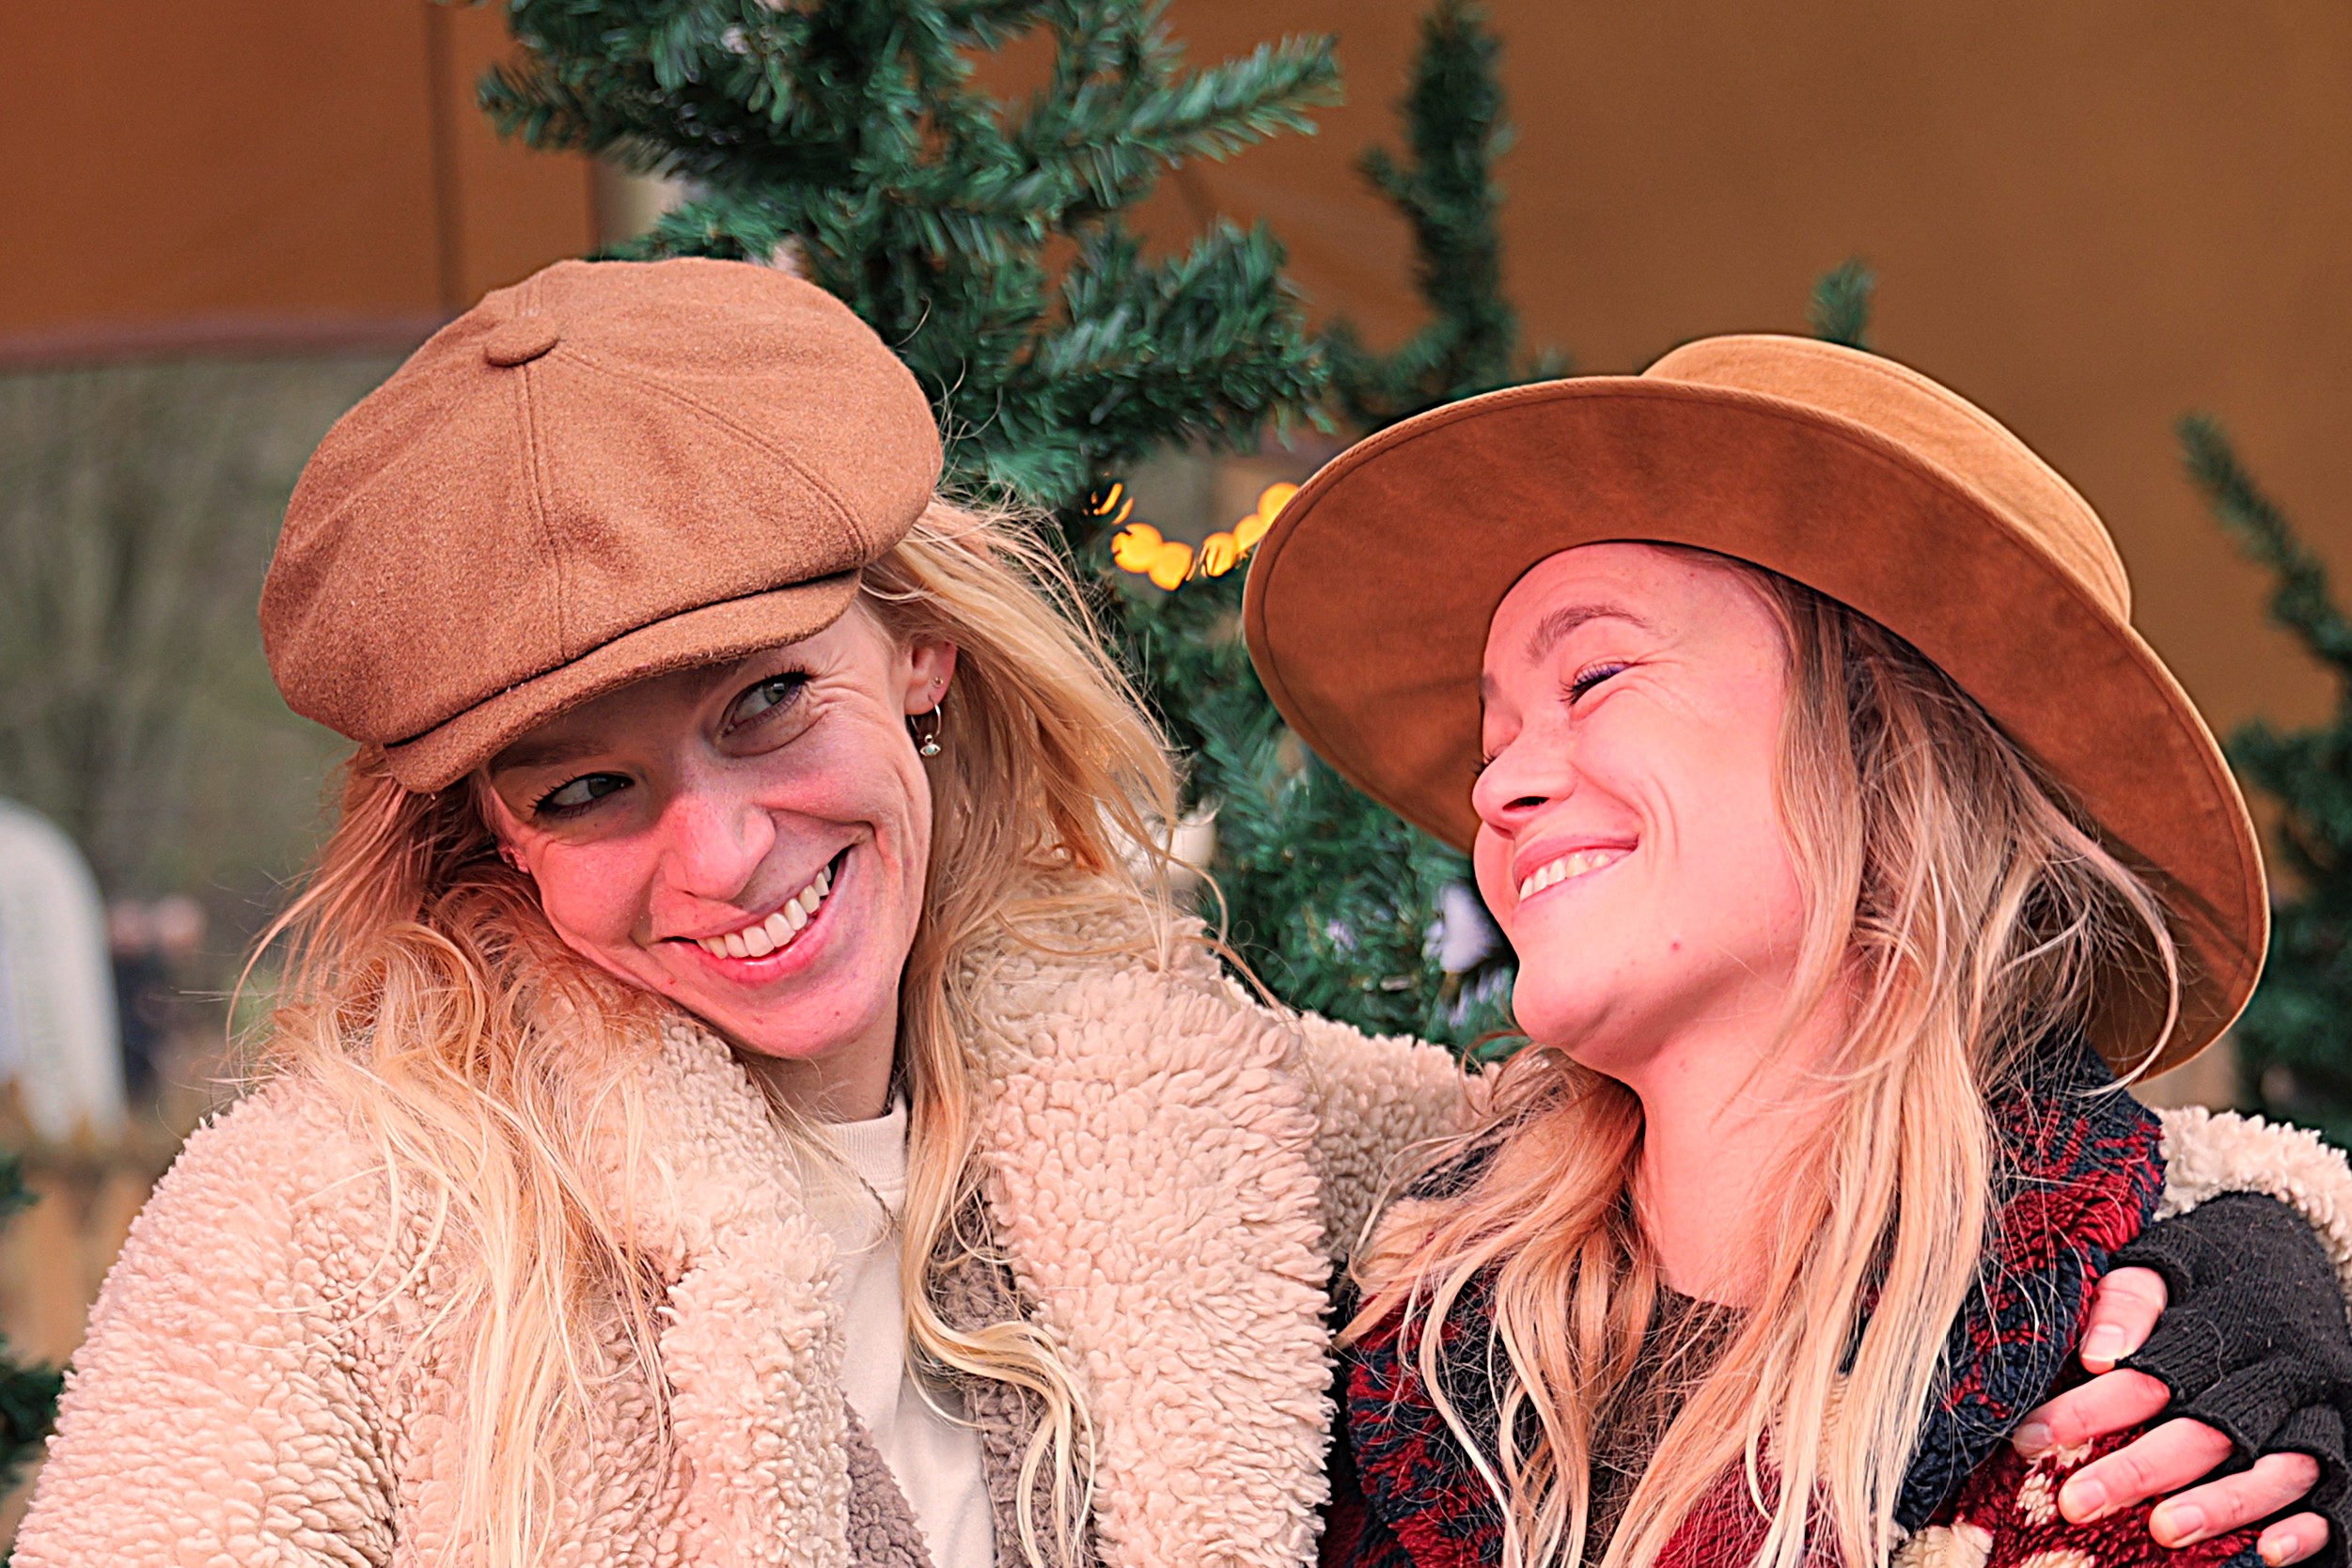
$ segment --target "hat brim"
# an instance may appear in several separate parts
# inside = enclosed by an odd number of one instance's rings
[[[696,608],[631,631],[545,673],[504,690],[415,738],[389,744],[384,748],[391,774],[407,790],[428,792],[445,789],[539,726],[572,708],[650,677],[732,660],[811,636],[839,619],[858,595],[860,573],[849,572]]]
[[[1906,638],[1966,690],[2095,824],[2106,846],[2149,880],[2167,906],[2185,965],[2181,1019],[2154,1061],[2144,1060],[2157,1013],[2148,977],[2118,974],[2103,994],[2092,1033],[2118,1067],[2159,1071],[2192,1057],[2237,1017],[2262,968],[2268,918],[2255,831],[2219,747],[2177,682],[2139,635],[1958,478],[1868,427],[1799,402],[1733,388],[1639,377],[1593,377],[1507,390],[1425,414],[1364,440],[1325,467],[1283,509],[1255,554],[1245,594],[1245,634],[1268,694],[1301,739],[1371,796],[1446,842],[1466,849],[1478,827],[1469,794],[1480,745],[1479,680],[1488,625],[1509,588],[1538,561],[1581,544],[1623,540],[1697,546],[1765,567],[1840,601]]]

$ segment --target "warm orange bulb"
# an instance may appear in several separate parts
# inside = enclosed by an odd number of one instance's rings
[[[1135,523],[1128,525],[1113,539],[1113,560],[1121,570],[1141,574],[1152,570],[1156,554],[1162,547],[1163,540],[1158,529],[1147,523]]]
[[[1167,541],[1160,544],[1152,557],[1148,569],[1150,579],[1162,589],[1173,590],[1185,579],[1191,568],[1194,553],[1191,547],[1180,541]]]

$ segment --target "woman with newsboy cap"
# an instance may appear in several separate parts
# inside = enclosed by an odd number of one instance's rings
[[[141,1218],[96,1310],[18,1555],[24,1565],[400,1563],[1294,1568],[1312,1557],[1329,1415],[1325,1279],[1395,1151],[1461,1125],[1462,1087],[1445,1055],[1263,1009],[1222,975],[1198,925],[1171,916],[1148,848],[1174,806],[1169,763],[1045,551],[1004,522],[940,502],[933,416],[911,376],[842,305],[783,274],[732,262],[557,265],[455,321],[329,434],[297,490],[262,598],[267,652],[291,705],[355,740],[337,823],[290,915],[267,1082],[192,1141]]]
[[[2327,1541],[2322,1519],[2288,1509],[2325,1457],[2341,1497],[2344,1312],[2313,1290],[2297,1309],[2256,1298],[2037,1412],[2071,1367],[2111,1368],[2117,1345],[2083,1334],[2093,1280],[2118,1261],[2193,1282],[2265,1251],[2322,1281],[2352,1250],[2344,1162],[2309,1137],[2289,1156],[2251,1123],[2148,1114],[2116,1082],[2187,1060],[2236,1017],[2261,968],[2267,915],[2255,834],[2221,754],[2180,687],[2130,626],[2125,570],[2092,508],[2015,436],[1950,390],[1883,358],[1803,339],[1736,336],[1687,344],[1638,376],[1582,378],[1479,397],[1393,426],[1326,466],[1280,513],[1247,582],[1246,625],[1265,685],[1300,736],[1377,799],[1473,855],[1479,886],[1518,954],[1515,1019],[1532,1042],[1500,1071],[1474,1124],[1436,1144],[1353,1262],[1361,1295],[1343,1333],[1346,1467],[1325,1563],[1402,1568],[1557,1564],[1873,1568],[1908,1536],[1900,1560],[1963,1568],[2296,1560]],[[2187,1420],[2077,1447],[2085,1409],[2146,1420],[2184,1366],[2225,1362],[2247,1333],[2313,1346],[2299,1371],[2233,1377],[2189,1408],[2264,1458],[2150,1512],[2134,1474],[2150,1457],[2230,1447]],[[2328,1246],[2273,1198],[2214,1195],[2216,1161],[2274,1162],[2253,1184],[2314,1216]],[[2305,1389],[2332,1375],[2337,1407],[2290,1415]],[[2153,1216],[2195,1208],[2188,1227],[2147,1229]]]

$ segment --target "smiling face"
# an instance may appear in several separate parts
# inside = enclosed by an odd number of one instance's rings
[[[897,644],[860,605],[818,635],[733,664],[652,678],[571,711],[525,736],[489,763],[486,809],[504,846],[535,881],[545,917],[567,945],[606,971],[686,1007],[747,1051],[783,1063],[818,1115],[880,1114],[896,1042],[899,982],[922,907],[932,822],[931,790],[904,720],[936,707],[953,671],[955,650],[943,644]]]
[[[1676,1042],[1702,1033],[1748,1035],[1774,1027],[1795,977],[1806,914],[1775,797],[1788,682],[1782,634],[1772,605],[1740,572],[1699,555],[1632,543],[1604,543],[1565,551],[1536,565],[1513,588],[1492,619],[1482,675],[1484,766],[1473,792],[1481,824],[1473,853],[1479,886],[1521,959],[1513,1010],[1530,1037],[1639,1088]]]

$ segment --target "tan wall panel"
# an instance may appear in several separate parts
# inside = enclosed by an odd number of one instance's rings
[[[0,292],[0,334],[143,323],[193,317],[420,315],[437,307],[423,5],[368,0],[176,0],[161,7],[126,0],[82,0],[74,6],[23,7],[0,58],[0,102],[10,156],[9,197],[0,205],[0,248],[9,287]]]
[[[1634,369],[1682,338],[1728,330],[1799,330],[1812,278],[1858,251],[1881,273],[1878,345],[1984,401],[2084,488],[2112,525],[2139,588],[2140,624],[2222,727],[2258,712],[2300,721],[2323,711],[2330,686],[2262,616],[2263,577],[2237,560],[2179,478],[2170,424],[2184,409],[2211,407],[2328,556],[2352,570],[2352,8],[2268,0],[2219,9],[2170,0],[1799,0],[1765,8],[1709,0],[1497,0],[1518,146],[1507,163],[1510,279],[1532,340],[1565,346],[1591,370]],[[1169,224],[1215,207],[1277,224],[1311,294],[1392,337],[1412,321],[1405,236],[1348,167],[1367,141],[1399,139],[1391,105],[1402,90],[1419,8],[1318,0],[1175,0],[1173,24],[1203,59],[1281,31],[1338,31],[1353,102],[1324,118],[1324,133],[1184,171],[1160,204]]]
[[[492,63],[513,51],[502,7],[452,7],[437,11],[447,26],[452,68],[448,74],[457,201],[454,205],[457,306],[469,304],[489,290],[512,283],[557,259],[584,254],[597,246],[592,165],[586,159],[536,152],[499,134],[476,105],[476,83]]]
[[[441,8],[420,0],[177,0],[164,7],[88,0],[71,7],[26,8],[0,54],[0,143],[12,150],[0,214],[0,348],[21,357],[94,347],[233,346],[415,332],[483,291],[594,243],[588,165],[581,159],[536,154],[499,141],[472,102],[478,71],[508,46],[498,8]]]

